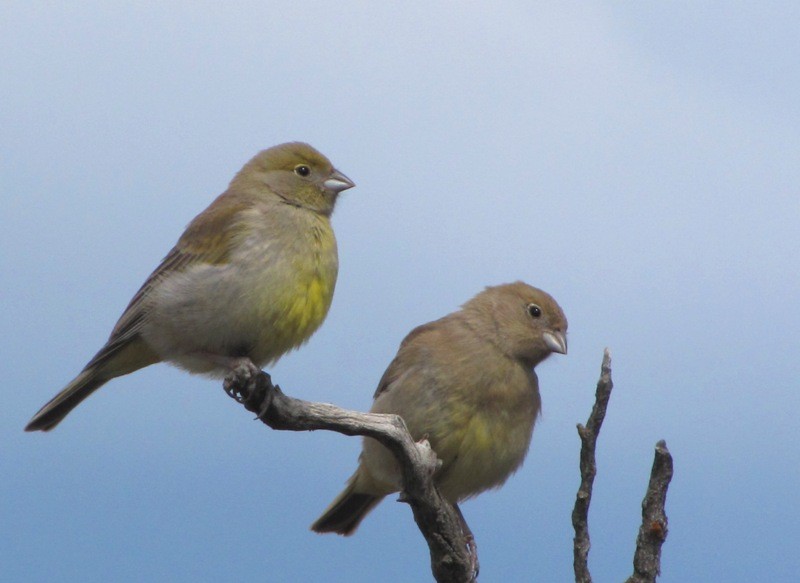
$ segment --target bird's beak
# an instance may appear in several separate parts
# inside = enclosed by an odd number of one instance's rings
[[[543,338],[548,348],[553,352],[563,354],[567,354],[567,341],[564,333],[557,331],[548,331],[543,332]]]
[[[340,192],[356,186],[354,182],[340,172],[334,169],[332,173],[322,184],[325,188],[338,194]]]

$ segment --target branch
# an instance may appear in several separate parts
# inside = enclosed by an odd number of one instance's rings
[[[610,354],[606,348],[596,391],[596,400],[585,427],[578,423],[577,429],[582,443],[580,457],[581,484],[578,491],[572,517],[575,532],[574,545],[574,570],[576,583],[591,583],[592,579],[588,567],[588,553],[591,545],[588,529],[588,515],[596,469],[595,451],[596,443],[605,415],[613,385],[611,377]],[[648,487],[642,506],[642,525],[639,531],[634,559],[634,573],[625,583],[654,583],[660,572],[660,552],[667,535],[667,518],[665,512],[666,493],[673,474],[672,458],[663,440],[657,443],[655,457]]]
[[[657,577],[660,573],[660,561],[661,547],[666,538],[668,531],[668,523],[665,511],[666,496],[669,484],[673,475],[673,462],[672,457],[667,448],[665,441],[661,440],[656,444],[654,460],[649,483],[642,505],[642,524],[639,530],[634,558],[634,574],[627,579],[626,583],[655,583]]]
[[[601,375],[596,387],[596,400],[586,425],[577,424],[577,428],[581,441],[580,463],[581,483],[577,494],[572,516],[572,521],[575,532],[573,551],[573,563],[576,583],[591,583],[592,579],[588,567],[588,553],[591,545],[588,528],[588,512],[591,500],[593,483],[596,473],[596,464],[595,453],[596,441],[605,416],[613,384],[611,377],[610,356],[609,350],[605,349],[601,369]]]
[[[433,483],[433,475],[440,463],[426,440],[416,444],[399,416],[350,411],[329,404],[313,403],[286,396],[277,385],[273,385],[268,374],[243,367],[225,379],[224,387],[227,393],[250,411],[257,414],[257,418],[273,429],[294,431],[329,430],[351,436],[360,435],[377,439],[393,453],[401,466],[403,478],[403,493],[400,498],[411,506],[415,520],[429,546],[433,575],[438,583],[461,583],[474,581],[476,577],[477,556],[468,553],[468,541],[460,520],[460,513],[440,496]]]

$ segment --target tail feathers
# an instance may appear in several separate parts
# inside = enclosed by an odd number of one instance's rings
[[[354,478],[347,487],[331,504],[317,521],[312,524],[311,530],[321,534],[331,532],[347,536],[353,534],[366,515],[382,500],[384,496],[364,493],[355,491]]]
[[[101,386],[106,383],[108,379],[98,377],[94,368],[90,368],[83,371],[65,388],[39,410],[25,427],[25,431],[48,431],[52,429],[59,423],[79,404]]]

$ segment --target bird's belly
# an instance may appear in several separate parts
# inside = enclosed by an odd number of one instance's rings
[[[282,354],[303,344],[324,320],[331,303],[337,270],[335,261],[308,263],[288,269],[276,269],[268,264],[256,263],[249,265],[198,265],[183,273],[173,274],[159,284],[148,312],[148,319],[143,332],[146,341],[162,358],[190,371],[218,376],[229,372],[212,356],[231,357],[248,357],[258,366],[263,366],[278,359]]]
[[[449,500],[454,501],[466,499],[488,489],[499,487],[520,467],[527,453],[532,435],[534,416],[530,414],[526,415],[518,415],[511,411],[501,414],[494,411],[475,414],[463,425],[463,429],[448,437],[440,447],[450,458],[442,468],[439,483],[440,492]]]
[[[507,411],[505,415],[495,412],[471,414],[467,418],[457,419],[453,410],[443,414],[448,417],[446,423],[430,422],[428,426],[430,430],[421,433],[411,430],[417,439],[427,436],[443,465],[436,477],[437,486],[444,497],[454,503],[466,499],[486,490],[502,485],[511,474],[518,469],[524,460],[530,444],[535,416],[534,411]],[[390,491],[401,489],[402,480],[399,466],[392,453],[373,438],[365,438],[364,443],[364,453],[362,461],[373,480]]]

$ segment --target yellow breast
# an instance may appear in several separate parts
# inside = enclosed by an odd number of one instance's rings
[[[260,339],[254,357],[265,363],[273,360],[285,352],[304,344],[324,321],[331,304],[338,272],[338,262],[335,237],[327,219],[315,224],[294,251],[290,261],[291,268],[280,273],[281,284],[275,281],[275,272],[265,275],[269,280],[263,288]]]
[[[286,325],[288,329],[293,330],[300,343],[304,342],[323,322],[331,305],[335,282],[335,276],[331,278],[330,274],[324,275],[318,270],[305,282],[299,282],[294,299],[290,303],[286,316]]]

